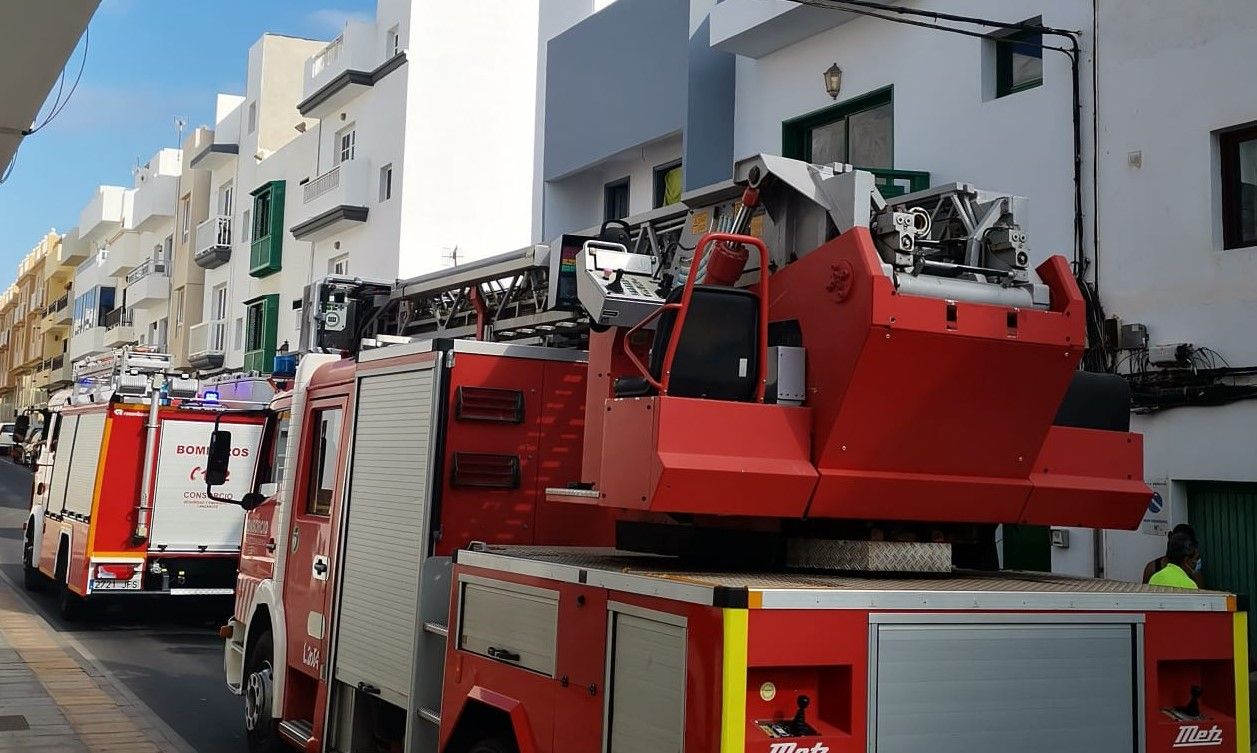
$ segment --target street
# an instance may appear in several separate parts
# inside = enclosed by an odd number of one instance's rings
[[[95,615],[78,624],[59,619],[52,591],[33,594],[21,590],[22,524],[28,509],[32,473],[6,459],[0,459],[0,572],[58,632],[71,638],[90,661],[99,664],[199,753],[239,753],[244,747],[239,699],[228,692],[222,680],[222,643],[215,632],[231,607],[225,600],[209,609],[194,610],[153,602],[124,616],[116,612]]]

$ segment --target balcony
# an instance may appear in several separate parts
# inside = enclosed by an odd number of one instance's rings
[[[196,264],[204,269],[215,269],[230,261],[232,237],[232,221],[230,216],[213,216],[196,227],[194,260]]]
[[[124,277],[140,262],[139,243],[139,232],[125,232],[108,245],[101,267],[101,274],[106,277]]]
[[[303,100],[298,105],[299,112],[306,117],[321,118],[341,108],[403,62],[406,55],[400,54],[383,61],[382,41],[377,37],[374,23],[349,22],[342,34],[306,61],[303,86]]]
[[[122,225],[125,189],[117,186],[99,186],[89,203],[80,213],[78,238],[85,239],[92,237],[104,237]]]
[[[157,303],[163,303],[169,300],[170,290],[169,265],[163,260],[150,259],[145,260],[126,276],[126,300],[128,305],[144,307]]]
[[[227,325],[226,320],[216,320],[193,325],[188,329],[187,348],[189,363],[193,368],[205,370],[222,368],[224,362],[226,341]]]
[[[119,307],[107,313],[104,318],[104,332],[102,343],[107,348],[113,348],[118,347],[136,342],[133,323],[133,315],[131,311],[125,308]]]
[[[47,375],[47,382],[45,386],[51,391],[59,388],[73,381],[72,378],[72,369],[67,369],[65,354],[59,354],[44,361],[43,368]]]
[[[189,163],[191,168],[213,170],[229,166],[238,156],[239,146],[234,139],[227,139],[225,133],[221,140],[214,130],[202,127],[197,129],[192,140],[192,156]]]
[[[71,360],[78,360],[85,356],[106,352],[110,348],[104,343],[105,330],[104,326],[92,326],[71,336],[68,352]]]
[[[764,57],[776,51],[857,18],[856,14],[840,10],[800,5],[788,0],[724,0],[712,8],[709,15],[710,45],[725,52],[756,59]]]
[[[66,325],[72,323],[73,313],[69,305],[71,296],[67,293],[52,301],[46,308],[44,322],[44,330],[46,331],[52,327]]]
[[[177,197],[178,175],[151,173],[143,176],[143,181],[137,185],[133,195],[132,228],[138,231],[155,231],[164,223],[173,219]]]
[[[57,261],[59,265],[74,266],[88,259],[88,245],[79,235],[78,228],[73,228],[65,234],[58,248],[58,256]]]
[[[298,223],[291,228],[294,239],[304,241],[319,241],[350,228],[358,226],[367,220],[370,177],[370,162],[364,159],[356,159],[344,162],[307,183],[303,187],[303,204],[298,213]]]

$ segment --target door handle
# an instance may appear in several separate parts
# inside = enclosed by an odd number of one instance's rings
[[[265,547],[267,551],[272,553],[276,550],[277,546],[275,539],[271,537],[268,541]]]
[[[330,569],[328,556],[324,555],[314,555],[312,563],[312,577],[316,580],[325,581],[328,577],[328,573]]]
[[[319,560],[315,560],[313,564],[313,569],[316,574],[321,575],[325,574],[327,572],[328,568],[327,564]]]
[[[520,661],[521,657],[519,653],[509,649],[489,646],[486,653],[492,658],[498,659],[503,661],[516,662]]]

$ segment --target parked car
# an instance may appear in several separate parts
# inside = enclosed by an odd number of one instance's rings
[[[17,444],[14,453],[14,459],[21,464],[27,466],[32,466],[39,449],[43,445],[44,435],[43,427],[37,426],[29,431],[24,439]]]
[[[15,424],[11,422],[0,424],[0,455],[8,455],[12,458],[12,451],[15,444],[14,431],[15,433]]]

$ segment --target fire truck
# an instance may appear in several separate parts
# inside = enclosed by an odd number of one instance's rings
[[[306,289],[301,359],[292,390],[274,399],[255,487],[240,501],[247,510],[234,614],[224,629],[226,682],[243,700],[249,750],[443,753],[735,753],[1169,751],[1185,748],[1249,751],[1246,606],[1236,595],[1000,570],[996,527],[1011,524],[1136,528],[1147,506],[1140,436],[1129,431],[1129,396],[1121,379],[1076,371],[1085,345],[1083,295],[1065,260],[1056,255],[1031,268],[1023,198],[957,183],[887,199],[869,172],[761,155],[736,164],[733,180],[685,195],[680,204],[519,251],[393,284],[331,277]],[[237,472],[234,437],[216,432],[210,446],[209,482]]]
[[[218,497],[242,496],[251,489],[253,466],[259,453],[266,407],[275,391],[265,379],[243,378],[202,387],[201,381],[173,368],[170,355],[135,346],[81,361],[75,367],[75,385],[52,396],[47,422],[47,436],[35,470],[31,509],[24,531],[24,566],[26,587],[37,590],[51,582],[59,591],[62,616],[74,618],[96,601],[158,595],[191,598],[232,594],[244,518],[239,506],[209,499],[203,480],[208,442],[217,424],[234,430],[236,475],[217,492]]]

